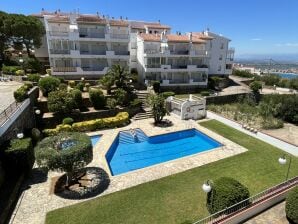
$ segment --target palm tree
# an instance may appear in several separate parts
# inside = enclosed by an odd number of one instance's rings
[[[111,94],[111,89],[114,84],[115,80],[114,79],[111,75],[107,74],[103,76],[99,81],[99,83],[104,87],[102,88],[106,89],[108,94]]]
[[[109,75],[113,78],[114,82],[115,85],[119,88],[127,89],[129,85],[128,86],[131,76],[129,72],[126,67],[124,67],[118,64],[116,64],[112,66],[108,72],[107,75]]]

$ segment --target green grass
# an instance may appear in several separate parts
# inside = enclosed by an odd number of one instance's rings
[[[215,179],[224,176],[232,177],[238,180],[249,188],[251,195],[255,194],[282,181],[284,181],[287,167],[279,165],[277,160],[282,153],[282,151],[268,144],[242,133],[219,122],[212,120],[199,124],[249,149],[249,151],[241,154],[174,175],[170,176],[121,191],[71,206],[52,211],[47,214],[46,224],[81,223],[103,223],[107,224],[112,223],[146,223],[150,224],[161,223],[165,224],[182,223],[187,220],[192,221],[202,218],[208,215],[205,205],[206,195],[201,189],[203,182],[208,179]],[[290,176],[294,176],[294,171],[298,169],[298,158],[293,158]]]

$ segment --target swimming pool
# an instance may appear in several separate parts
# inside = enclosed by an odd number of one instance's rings
[[[102,135],[93,135],[95,136],[90,136],[91,141],[92,143],[93,148],[99,140],[100,140],[101,136]]]
[[[116,175],[125,173],[131,171],[168,161],[210,150],[221,146],[221,144],[213,139],[195,129],[192,129],[155,136],[147,137],[141,129],[134,129],[133,133],[130,131],[124,131],[120,132],[112,144],[106,155],[106,159],[109,165],[112,175]]]

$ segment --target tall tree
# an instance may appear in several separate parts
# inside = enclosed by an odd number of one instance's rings
[[[128,90],[129,86],[129,82],[130,82],[131,75],[127,69],[127,68],[122,66],[118,64],[114,64],[110,69],[107,74],[112,77],[113,81],[114,79],[114,84],[119,88],[124,88],[122,89]]]
[[[7,14],[4,12],[0,11],[0,62],[4,60],[5,58],[4,51],[7,46],[8,41],[10,36],[9,32],[9,28],[6,24],[8,19],[8,14]],[[1,68],[1,63],[0,66]]]
[[[162,120],[165,115],[169,114],[168,110],[167,110],[165,105],[165,101],[164,97],[160,94],[159,95],[151,94],[150,94],[147,99],[147,104],[151,107],[155,123],[156,124],[161,123]]]

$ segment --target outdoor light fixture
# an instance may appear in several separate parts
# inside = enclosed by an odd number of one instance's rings
[[[202,186],[202,188],[205,193],[209,193],[212,189],[211,183],[213,183],[209,180],[207,180]]]
[[[84,77],[81,77],[81,81],[84,81]]]
[[[17,137],[18,139],[22,139],[24,136],[24,134],[22,133],[17,133]]]
[[[19,60],[20,63],[23,63],[24,61],[21,57]]]
[[[41,112],[39,109],[36,109],[35,112],[35,114],[39,115]]]
[[[286,155],[281,156],[278,160],[278,161],[281,165],[285,165],[287,162]],[[288,179],[289,173],[291,165],[291,164],[292,159],[290,155],[289,157],[289,163],[286,176],[286,182]]]

